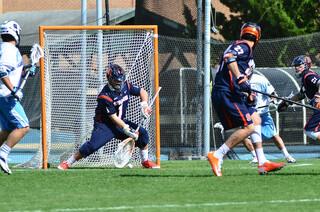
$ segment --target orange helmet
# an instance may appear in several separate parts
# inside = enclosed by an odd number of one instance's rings
[[[245,39],[254,41],[254,47],[257,44],[261,36],[261,28],[255,23],[248,22],[248,23],[243,24],[243,26],[241,28],[240,39]]]

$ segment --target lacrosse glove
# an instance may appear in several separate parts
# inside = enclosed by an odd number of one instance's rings
[[[236,79],[236,83],[240,86],[240,90],[243,92],[247,92],[249,94],[251,93],[251,89],[250,84],[247,77],[243,75],[241,75]]]
[[[283,100],[282,100],[280,104],[278,105],[277,110],[279,112],[285,112],[288,107],[290,104],[290,103]]]
[[[257,104],[257,98],[255,93],[251,93],[251,94],[246,96],[245,103],[247,106],[248,107],[255,107]]]
[[[23,94],[21,90],[16,87],[15,87],[11,93],[12,97],[13,95],[17,101],[19,101],[23,98]]]
[[[320,109],[320,94],[318,91],[314,96],[311,101],[311,104],[312,106],[317,108]]]
[[[146,102],[141,102],[140,104],[141,114],[143,117],[143,118],[147,119],[150,115],[151,114],[151,110],[148,106],[148,103]]]
[[[123,133],[132,138],[135,140],[138,140],[139,135],[131,128],[130,127],[127,123],[123,128]]]

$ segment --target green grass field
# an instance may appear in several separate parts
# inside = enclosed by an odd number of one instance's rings
[[[62,171],[52,168],[45,170],[19,169],[12,169],[13,174],[9,176],[1,173],[0,177],[1,187],[1,202],[0,211],[67,211],[196,211],[310,211],[320,211],[320,159],[299,159],[296,164],[289,164],[281,170],[265,176],[259,176],[256,165],[249,164],[247,160],[225,160],[222,171],[223,177],[219,178],[214,176],[208,161],[163,161],[160,170],[148,170],[137,167],[132,169],[126,168],[122,169],[108,168],[81,169],[77,168]]]

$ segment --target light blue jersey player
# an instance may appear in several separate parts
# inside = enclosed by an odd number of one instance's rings
[[[71,164],[92,154],[112,139],[115,138],[122,140],[132,136],[136,141],[136,146],[140,148],[141,163],[144,168],[156,169],[161,168],[149,160],[148,156],[148,151],[149,135],[145,128],[141,127],[139,128],[139,132],[137,135],[134,131],[138,126],[137,124],[130,121],[125,118],[130,96],[139,96],[141,100],[141,112],[143,117],[146,118],[150,115],[151,111],[148,107],[147,100],[148,102],[148,94],[142,87],[137,87],[126,81],[124,71],[121,66],[114,64],[110,64],[108,67],[107,76],[108,82],[100,92],[97,98],[98,103],[95,111],[94,126],[90,140],[82,145],[67,161],[63,161],[58,167],[58,169],[63,170],[68,169]]]
[[[22,92],[18,88],[23,70],[23,62],[22,57],[16,45],[19,44],[21,27],[14,21],[7,21],[1,24],[1,37],[3,41],[0,44],[0,79],[1,77],[0,86],[0,124],[1,128],[0,137],[0,145],[2,145],[0,153],[0,165],[2,170],[7,174],[11,174],[11,171],[8,166],[7,161],[7,157],[12,148],[14,147],[29,130],[29,122],[25,112],[20,102],[23,96]]]
[[[269,97],[260,93],[256,93],[257,101],[256,109],[261,118],[261,132],[262,140],[265,140],[271,138],[275,144],[278,148],[283,154],[288,163],[295,163],[296,161],[288,152],[286,147],[282,139],[278,134],[272,118],[269,111],[268,113],[271,100]],[[250,79],[249,78],[250,82],[251,88],[265,93],[273,95],[277,95],[273,86],[265,77],[254,73]],[[256,158],[255,152],[253,151],[253,147],[247,149],[253,154],[253,159],[250,163],[256,163],[258,162]],[[247,141],[243,143],[246,145]]]

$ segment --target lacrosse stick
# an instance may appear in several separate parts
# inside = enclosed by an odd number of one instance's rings
[[[267,96],[275,98],[288,102],[292,104],[294,104],[304,107],[314,110],[316,110],[320,111],[320,109],[317,108],[312,106],[307,105],[297,102],[296,102],[292,100],[281,97],[274,95],[263,92],[258,90],[252,89],[250,89],[254,92],[260,93]]]
[[[32,63],[26,66],[32,68],[35,64],[39,62],[40,58],[41,58],[45,55],[44,54],[43,50],[40,45],[35,43],[32,47],[30,51],[31,53],[30,58],[31,62]],[[30,72],[30,68],[25,75],[25,76],[22,81],[17,90],[22,90],[25,85],[26,82],[29,76],[31,71]]]
[[[127,164],[131,158],[133,152],[135,148],[135,139],[134,139],[130,137],[118,144],[118,148],[114,154],[114,165],[118,168],[122,168],[127,165]],[[159,87],[152,100],[148,107],[151,108],[162,87]],[[140,126],[142,126],[144,122],[145,119],[143,118],[140,122],[135,132],[136,134],[139,130]]]

